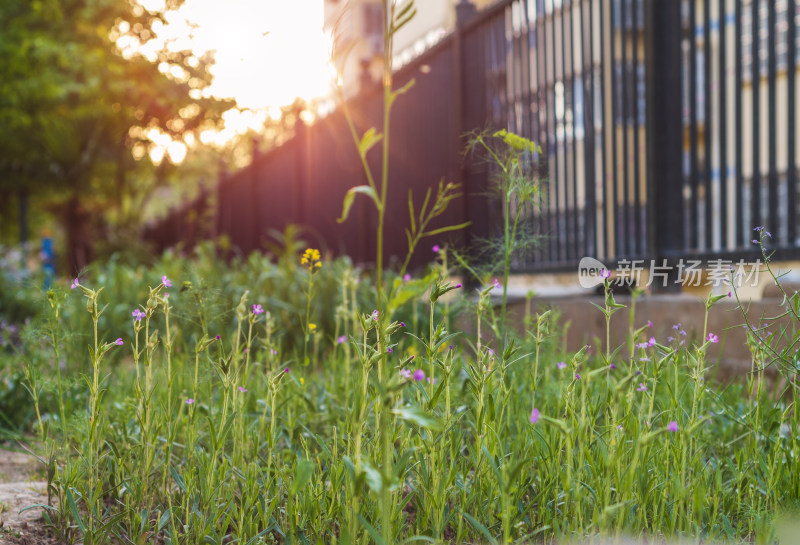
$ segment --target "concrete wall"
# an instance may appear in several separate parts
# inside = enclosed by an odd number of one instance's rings
[[[655,337],[658,343],[666,345],[668,336],[679,337],[671,327],[678,322],[687,333],[687,343],[702,339],[705,313],[703,298],[688,294],[666,294],[662,295],[645,295],[637,299],[635,310],[635,328],[646,325],[648,320],[653,321],[653,328],[645,335]],[[746,343],[746,335],[742,326],[745,320],[735,301],[725,298],[713,306],[709,314],[707,331],[717,334],[720,340],[719,344],[711,345],[707,352],[710,362],[719,362],[719,378],[726,380],[740,378],[744,379],[751,366],[751,355]],[[605,319],[602,313],[590,303],[603,305],[604,297],[592,295],[581,297],[535,297],[530,300],[532,312],[539,312],[547,308],[556,308],[562,313],[561,324],[566,332],[566,349],[572,352],[589,343],[593,353],[605,350]],[[613,315],[611,321],[611,341],[612,349],[620,345],[626,345],[621,354],[625,359],[629,357],[627,346],[628,324],[631,299],[629,295],[615,296],[616,302],[628,306]],[[749,303],[748,316],[751,323],[758,324],[763,316],[773,317],[782,314],[781,299],[769,297]],[[527,302],[518,299],[509,306],[509,312],[518,319],[511,318],[512,323],[521,324]],[[780,323],[791,327],[789,319],[781,319]],[[778,330],[774,325],[770,330]]]

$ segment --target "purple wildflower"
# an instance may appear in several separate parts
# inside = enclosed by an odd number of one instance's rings
[[[423,381],[425,378],[425,374],[423,370],[422,369],[418,369],[413,373],[413,377],[415,381]]]
[[[406,369],[401,369],[400,372],[400,376],[405,379],[410,379],[412,376],[412,374],[410,370]]]
[[[667,430],[673,433],[678,431],[679,427],[676,421],[670,421],[667,427]]]
[[[405,323],[401,321],[400,324],[401,327],[406,327],[406,324]]]
[[[337,338],[337,343],[339,344],[343,344],[347,342],[347,337],[346,335],[342,335]]]
[[[612,363],[612,364],[609,365],[609,369],[616,369],[616,365]]]
[[[135,321],[141,321],[142,318],[146,316],[146,314],[141,310],[137,308],[137,309],[133,310],[131,314]]]
[[[682,327],[680,322],[675,324],[672,327],[673,330],[680,330],[681,328]]]
[[[575,375],[575,379],[578,380],[580,380],[581,377],[580,376],[577,372]]]
[[[392,353],[393,351],[391,347],[390,347],[387,349],[388,353]]]
[[[371,319],[375,320],[373,321],[378,321],[379,316],[379,312],[376,308],[371,314]]]
[[[407,273],[403,276],[403,281],[406,282],[410,281],[411,279],[411,275]]]
[[[240,392],[244,392],[243,393],[248,391],[245,387],[241,386],[239,386],[238,389]]]
[[[610,270],[606,269],[602,269],[599,274],[600,278],[605,279],[606,279],[610,278],[611,274]]]
[[[540,412],[537,408],[533,408],[529,419],[531,424],[536,424],[538,421],[540,417]]]
[[[435,245],[432,247],[432,251],[435,253],[437,253],[441,250],[440,249],[439,245]]]
[[[719,340],[718,336],[713,333],[708,333],[706,340],[710,342],[715,344],[719,342]]]
[[[172,283],[165,274],[161,279],[161,283],[167,288],[172,287]]]
[[[192,405],[195,401],[194,399],[190,398],[189,398],[184,402],[188,405]]]
[[[559,369],[563,369],[567,367],[567,364],[563,361],[557,363],[557,368]]]
[[[650,347],[655,346],[656,342],[655,338],[653,337],[651,337],[647,342],[648,346]]]
[[[652,328],[653,326],[653,322],[650,320],[647,321],[648,328]]]
[[[648,389],[647,385],[643,383],[639,383],[639,387],[635,390],[642,392],[645,391],[649,390]]]
[[[117,338],[114,342],[114,344],[119,345],[117,346],[122,346],[124,343],[122,339],[121,338]]]
[[[78,277],[74,278],[73,282],[70,287],[74,290],[75,289],[80,285]]]
[[[255,304],[253,305],[252,306],[252,310],[253,314],[258,315],[262,314],[264,311],[261,304]]]

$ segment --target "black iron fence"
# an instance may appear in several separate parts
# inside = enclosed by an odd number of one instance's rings
[[[796,257],[798,209],[796,111],[799,0],[504,0],[470,17],[462,2],[458,26],[452,35],[395,74],[398,87],[414,77],[417,86],[396,103],[391,129],[390,190],[387,232],[388,255],[404,255],[408,190],[418,199],[441,178],[462,183],[466,197],[451,208],[442,223],[472,222],[471,228],[450,238],[458,246],[493,234],[502,219],[496,201],[487,197],[488,167],[463,155],[464,135],[469,130],[506,128],[540,143],[544,153],[535,157],[544,183],[541,205],[520,211],[530,228],[544,236],[538,248],[518,256],[515,265],[520,271],[571,268],[586,254],[608,261],[623,259],[676,259],[692,256],[754,257],[753,228],[762,225],[770,231],[779,258]],[[333,114],[302,130],[289,142],[218,184],[213,234],[226,234],[243,252],[261,248],[266,231],[294,223],[306,225],[313,242],[363,262],[372,261],[375,216],[366,202],[358,202],[348,223],[336,224],[346,189],[366,182],[341,112]],[[366,90],[350,104],[360,131],[381,125],[381,96],[377,88]],[[150,229],[150,236],[162,246],[184,240],[176,226],[199,214],[196,202]]]

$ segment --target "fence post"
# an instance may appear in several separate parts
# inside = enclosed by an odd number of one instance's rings
[[[675,281],[677,274],[674,262],[682,256],[684,235],[682,146],[683,136],[681,97],[681,3],[674,0],[645,0],[646,30],[645,34],[646,76],[646,104],[648,241],[652,256],[659,266],[665,258],[672,267],[666,287],[668,291],[679,290],[680,286]],[[659,288],[663,287],[655,281],[652,287]]]
[[[473,27],[464,31],[477,12],[474,5],[467,0],[462,0],[456,5],[457,25],[454,55],[456,84],[458,90],[455,133],[460,148],[465,145],[464,133],[484,130],[488,123],[486,74],[481,29]],[[468,155],[460,155],[459,180],[462,184],[463,195],[462,213],[466,221],[471,221],[470,226],[465,229],[464,240],[470,256],[474,259],[479,257],[475,243],[482,239],[488,238],[490,231],[488,204],[486,195],[488,175],[486,165],[473,159]]]

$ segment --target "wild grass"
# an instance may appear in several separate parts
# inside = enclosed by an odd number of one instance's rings
[[[210,321],[211,309],[175,272],[141,271],[153,284],[138,305],[126,308],[127,323],[101,321],[115,303],[104,298],[106,291],[80,280],[74,290],[53,291],[49,334],[26,344],[27,383],[37,405],[36,444],[46,465],[50,491],[59,501],[44,510],[49,525],[66,543],[150,543],[268,543],[531,542],[614,535],[674,536],[771,542],[776,514],[797,506],[800,477],[797,466],[797,413],[793,376],[783,369],[788,386],[778,391],[765,377],[766,367],[796,343],[796,331],[751,328],[753,371],[740,381],[726,386],[707,383],[709,332],[692,344],[677,325],[671,342],[653,337],[649,326],[631,315],[628,347],[595,346],[564,354],[558,318],[552,311],[531,316],[501,338],[492,283],[468,291],[447,280],[440,262],[426,278],[393,279],[404,302],[387,302],[393,313],[382,326],[377,309],[363,306],[351,290],[359,273],[346,263],[295,258],[300,342],[289,342],[295,323],[278,320],[276,295],[238,285],[239,300]],[[334,271],[341,284],[333,304],[321,305],[313,285]],[[48,374],[76,337],[90,349],[82,358],[72,349],[64,375]],[[80,305],[88,317],[89,333],[81,337],[63,311]],[[609,314],[622,308],[608,289],[598,311]],[[259,274],[278,277],[289,273],[260,269]],[[309,324],[328,320],[334,327],[310,328]],[[708,299],[706,312],[713,312],[716,298]],[[273,269],[290,267],[285,257]]]

